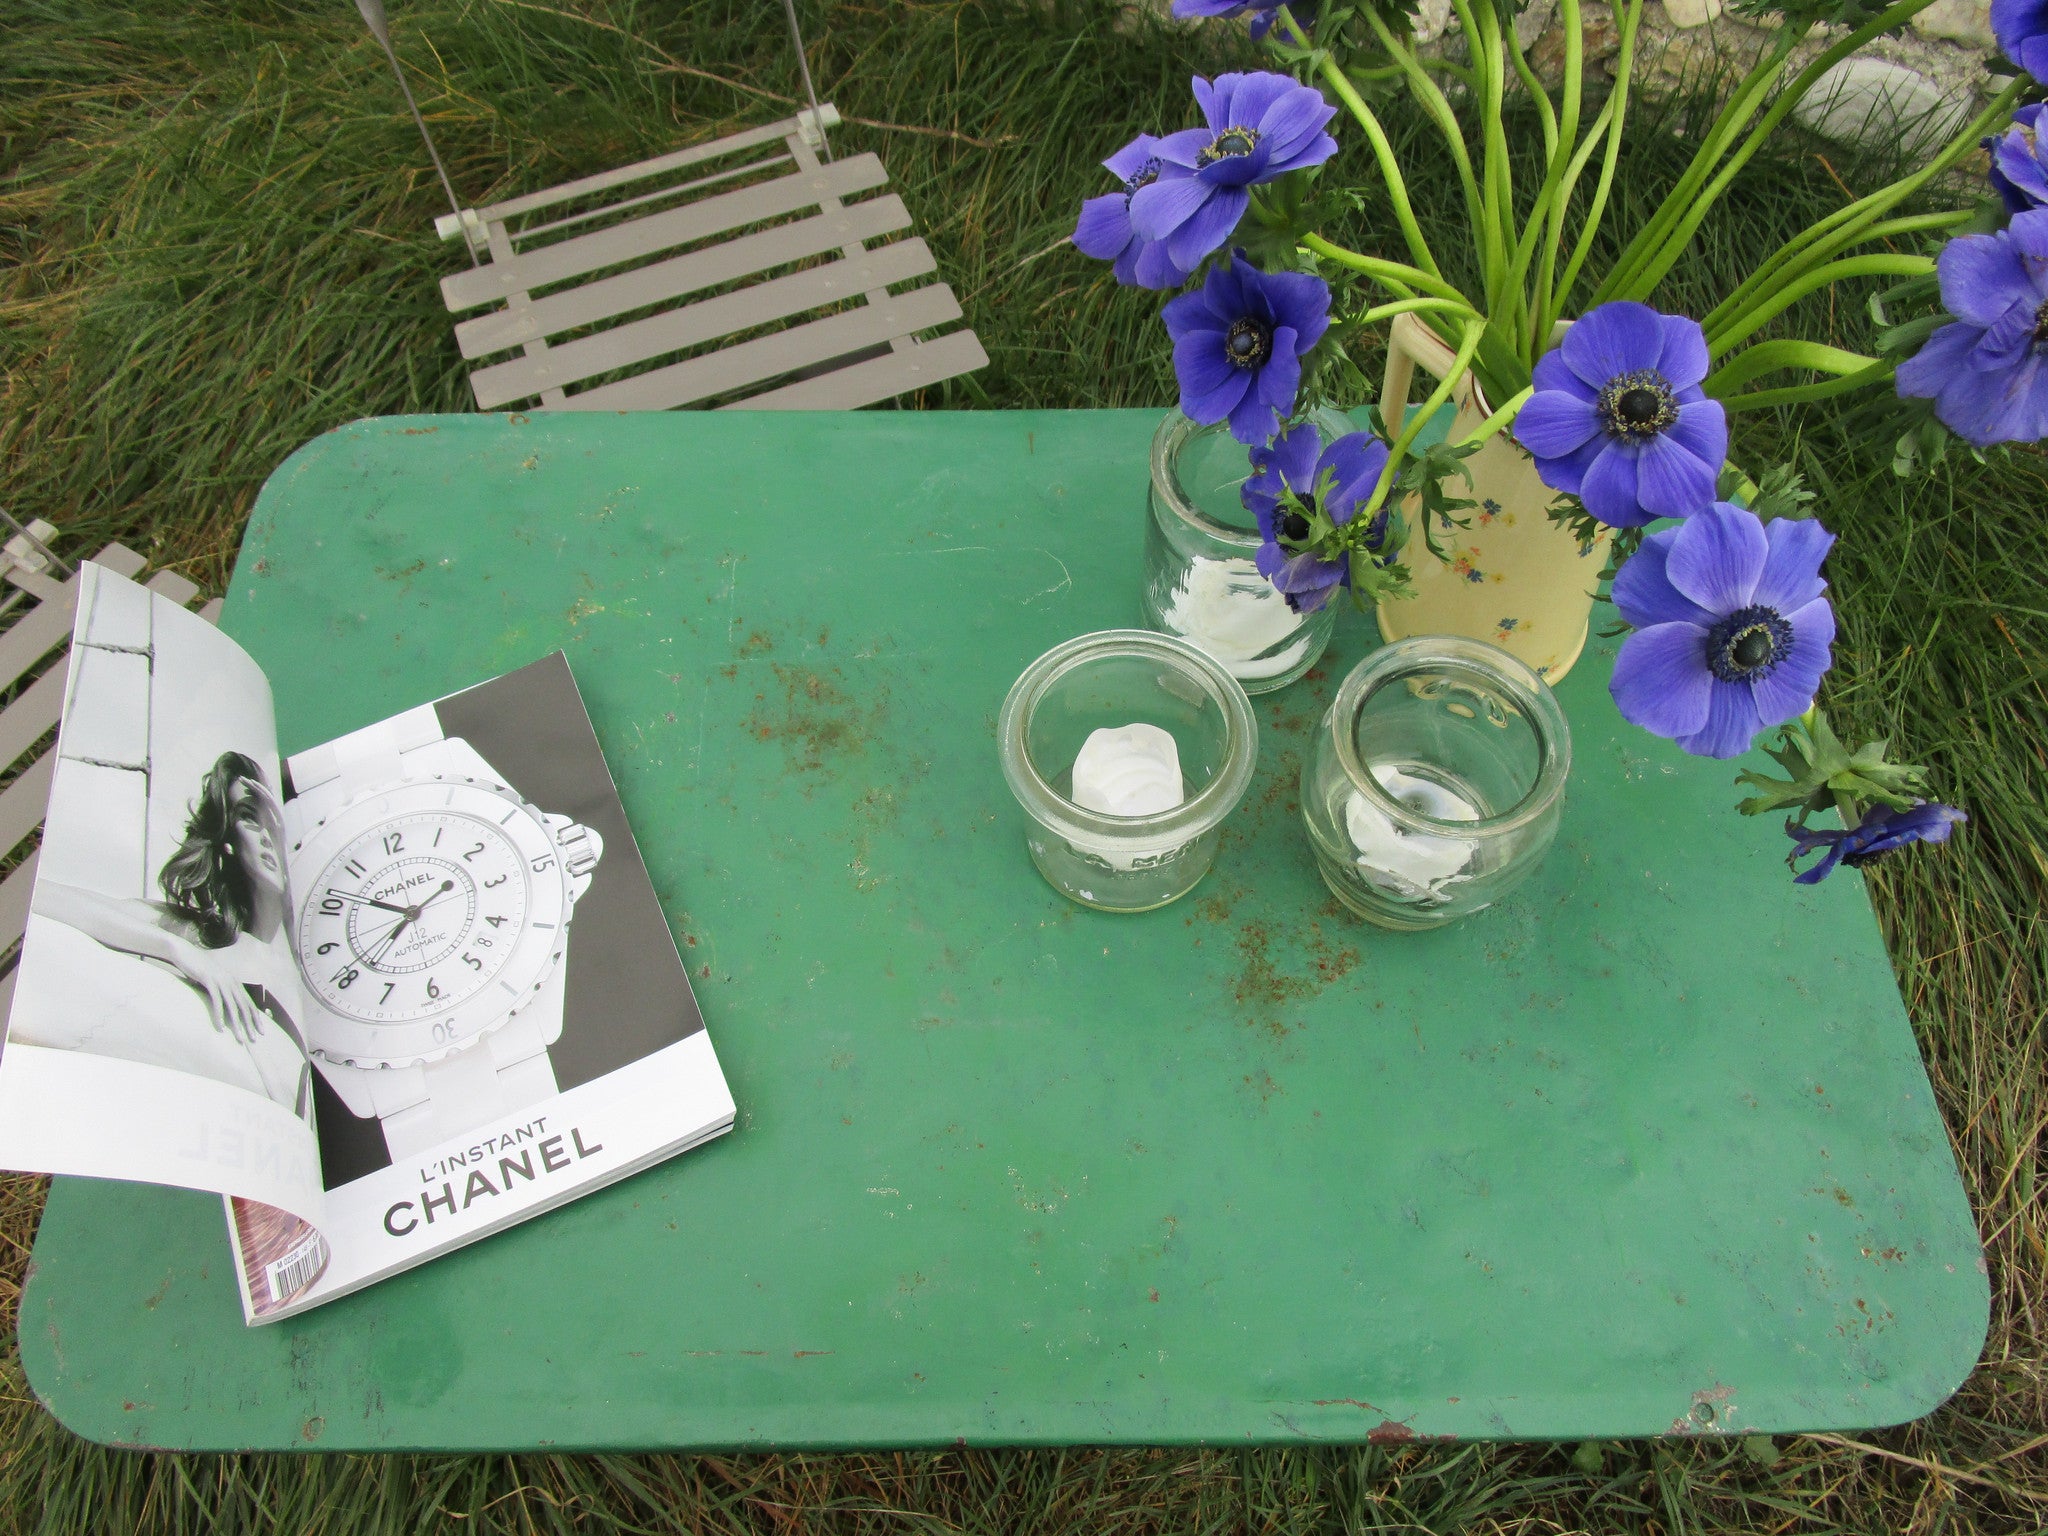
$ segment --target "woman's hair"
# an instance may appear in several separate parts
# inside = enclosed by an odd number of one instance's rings
[[[199,929],[208,947],[223,948],[251,924],[255,897],[239,862],[228,850],[237,829],[237,813],[242,802],[236,791],[245,780],[268,786],[260,765],[247,755],[232,751],[223,753],[203,779],[180,845],[162,868],[158,882],[170,905]]]

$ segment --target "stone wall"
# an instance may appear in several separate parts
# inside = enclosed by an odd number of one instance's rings
[[[1989,0],[1937,0],[1899,37],[1877,39],[1828,71],[1795,115],[1810,128],[1836,139],[1938,145],[1979,111],[1994,89],[1984,64],[1997,52],[1989,21]],[[1721,0],[1647,0],[1637,42],[1636,79],[1645,87],[1674,89],[1717,76],[1732,78],[1753,62],[1769,44],[1770,30],[1725,11]],[[1555,80],[1563,62],[1563,38],[1554,0],[1535,0],[1517,20],[1517,32],[1540,74]],[[1586,60],[1612,74],[1618,49],[1618,32],[1610,5],[1586,0],[1580,9]],[[1456,27],[1449,0],[1420,0],[1417,33],[1420,40],[1443,42]],[[1817,34],[1793,58],[1800,64],[1822,51],[1830,40]]]

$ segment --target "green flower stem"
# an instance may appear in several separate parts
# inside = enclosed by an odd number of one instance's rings
[[[1459,439],[1456,446],[1480,446],[1496,435],[1515,418],[1523,404],[1536,392],[1532,384],[1521,391],[1507,403],[1469,433]]]
[[[1852,392],[1889,380],[1895,372],[1895,364],[1881,360],[1862,370],[1827,380],[1748,393],[1740,393],[1722,400],[1723,408],[1730,414],[1779,405],[1799,404]]]
[[[1879,360],[1870,356],[1802,340],[1786,338],[1757,343],[1723,365],[1703,382],[1704,393],[1716,398],[1725,398],[1755,378],[1781,369],[1805,368],[1839,377],[1860,372]]]
[[[1543,343],[1567,306],[1581,270],[1592,249],[1611,190],[1626,119],[1627,98],[1631,88],[1634,47],[1643,0],[1631,0],[1621,25],[1615,84],[1607,105],[1612,109],[1601,170],[1582,230],[1566,269],[1539,318],[1537,333]]]
[[[1539,110],[1544,139],[1546,164],[1558,156],[1560,143],[1558,117],[1548,95],[1528,61],[1511,23],[1504,29],[1503,39],[1509,51],[1511,62],[1527,93]],[[1578,47],[1576,11],[1566,25],[1568,49]],[[1570,132],[1564,138],[1565,153],[1569,153],[1573,140]],[[1571,62],[1567,59],[1567,78],[1571,76]]]
[[[1367,9],[1363,14],[1383,47],[1402,72],[1411,93],[1443,134],[1459,176],[1470,218],[1475,229],[1480,225],[1482,211],[1481,200],[1463,133],[1443,92],[1420,66],[1415,57],[1388,28],[1375,10]]]
[[[1702,320],[1703,328],[1711,335],[1761,293],[1823,261],[1832,259],[1850,246],[1923,233],[1936,233],[1974,218],[1974,209],[1957,209],[1932,214],[1909,216],[1880,222],[1846,235],[1826,236],[1810,243],[1803,251],[1795,251],[1796,241],[1787,243]],[[1805,231],[1801,240],[1813,232]]]
[[[1458,383],[1464,379],[1486,329],[1484,321],[1475,318],[1466,322],[1454,363],[1419,409],[1408,413],[1402,430],[1393,445],[1386,465],[1368,500],[1356,517],[1369,520],[1384,502],[1408,450],[1425,425],[1447,401]]]
[[[1921,255],[1871,254],[1825,264],[1805,273],[1798,280],[1777,284],[1769,294],[1733,320],[1707,334],[1709,356],[1716,359],[1806,295],[1835,282],[1870,276],[1911,277],[1935,271],[1935,259]]]
[[[1552,298],[1567,213],[1580,175],[1595,150],[1599,147],[1607,135],[1620,91],[1610,94],[1574,153],[1554,197],[1553,212],[1549,221],[1543,258],[1536,270],[1530,343],[1532,356],[1541,357],[1557,317],[1552,311]],[[1597,206],[1593,222],[1597,224]]]
[[[1362,254],[1337,245],[1318,234],[1310,233],[1302,237],[1301,246],[1320,256],[1368,276],[1398,291],[1400,298],[1416,296],[1409,290],[1418,289],[1437,297],[1453,300],[1476,313],[1477,309],[1461,292],[1440,277],[1408,265]]]
[[[2024,77],[2014,80],[1928,164],[1916,172],[1847,205],[1795,237],[1770,258],[1708,319],[1725,320],[1721,311],[1748,304],[1754,296],[1853,245],[1875,238],[1881,216],[1945,173],[1976,147],[1981,137],[2005,119],[2028,83]],[[1966,209],[1958,217],[1970,217]]]
[[[1479,0],[1483,12],[1475,13],[1470,0],[1451,0],[1467,37],[1470,62],[1478,78],[1482,135],[1480,250],[1483,295],[1495,320],[1505,320],[1507,256],[1503,221],[1512,213],[1511,195],[1502,196],[1507,157],[1504,130],[1500,121],[1502,95],[1499,71],[1501,63],[1497,32],[1482,29],[1481,14],[1491,19],[1490,0]]]
[[[1436,297],[1418,297],[1389,303],[1369,309],[1356,317],[1355,323],[1362,325],[1373,324],[1403,313],[1454,313],[1470,318],[1481,318],[1465,301]]]
[[[1519,296],[1525,293],[1530,264],[1547,229],[1561,229],[1564,210],[1559,194],[1570,158],[1576,149],[1581,104],[1582,48],[1578,0],[1561,0],[1560,13],[1567,43],[1562,99],[1562,137],[1550,136],[1551,149],[1544,179],[1515,250],[1507,285]],[[1548,332],[1538,335],[1533,325],[1517,327],[1518,354],[1523,362],[1531,365],[1544,349]],[[1528,304],[1527,314],[1540,317],[1542,293]],[[1505,40],[1514,45],[1513,25],[1504,29]],[[1520,68],[1520,49],[1515,46],[1515,57]]]
[[[1745,123],[1752,117],[1794,49],[1811,27],[1782,25],[1769,51],[1734,88],[1678,182],[1629,241],[1589,300],[1589,308],[1608,301],[1685,211]],[[1617,67],[1617,87],[1626,78]]]
[[[1388,138],[1375,115],[1350,83],[1328,50],[1321,51],[1316,68],[1367,135],[1388,190],[1393,209],[1417,269],[1440,281],[1441,271],[1416,221],[1402,174]],[[1284,3],[1275,14],[1297,45],[1307,50],[1311,44]]]
[[[1777,98],[1681,219],[1671,234],[1654,248],[1655,255],[1616,292],[1618,297],[1646,298],[1685,251],[1694,233],[1728,185],[1827,70],[1880,34],[1904,25],[1936,0],[1901,0],[1835,43],[1809,63]]]

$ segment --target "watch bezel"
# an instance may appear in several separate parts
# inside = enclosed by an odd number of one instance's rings
[[[312,1011],[305,1031],[308,1051],[328,1062],[359,1068],[395,1068],[435,1062],[467,1048],[530,1004],[549,981],[565,951],[571,891],[561,852],[543,814],[507,785],[458,773],[423,774],[355,797],[306,831],[288,850],[294,940],[302,930],[305,900],[299,892],[317,887],[317,877],[338,854],[381,823],[398,817],[441,812],[472,815],[457,802],[476,793],[513,814],[489,818],[519,853],[528,896],[525,924],[503,969],[481,990],[433,1014],[403,1021],[369,1022],[338,1013],[316,992],[300,958],[300,970]],[[553,859],[549,869],[536,874],[533,865],[543,857]],[[549,935],[534,930],[552,925],[551,942],[533,942]]]

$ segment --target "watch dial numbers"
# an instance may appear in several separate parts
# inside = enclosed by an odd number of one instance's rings
[[[408,1022],[447,1012],[491,986],[516,947],[493,941],[502,933],[518,934],[528,920],[527,855],[496,825],[456,811],[434,810],[388,817],[337,851],[321,872],[299,917],[299,954],[321,957],[321,965],[305,969],[308,984],[323,1003],[335,1012],[370,1023]]]

